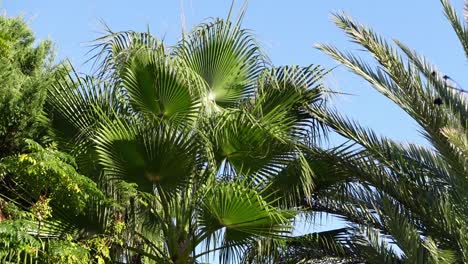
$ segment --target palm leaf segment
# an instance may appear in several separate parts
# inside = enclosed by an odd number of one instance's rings
[[[230,253],[235,252],[243,248],[248,244],[257,239],[263,237],[279,237],[288,235],[290,231],[290,220],[295,214],[291,211],[287,211],[279,210],[275,207],[263,197],[261,192],[255,190],[243,183],[225,183],[212,187],[207,191],[202,200],[202,205],[199,211],[200,219],[200,237],[207,237],[206,244],[208,248],[213,244],[221,244],[223,249],[221,256],[228,259]],[[223,233],[218,232],[224,229]]]
[[[142,191],[153,192],[153,185],[155,184],[167,190],[174,190],[180,185],[186,183],[197,167],[197,146],[198,141],[191,135],[183,131],[179,131],[174,128],[167,125],[162,125],[155,127],[139,124],[137,129],[131,127],[131,125],[117,121],[117,124],[104,124],[96,139],[96,148],[100,158],[101,164],[107,169],[108,174],[127,181],[136,183]]]
[[[341,228],[332,230],[308,234],[285,239],[273,239],[254,241],[250,246],[244,256],[243,263],[362,263],[363,259],[359,257],[358,249],[351,238],[357,239],[353,233],[349,232],[348,228]]]
[[[252,36],[245,30],[240,28],[240,21],[234,24],[230,21],[216,20],[210,23],[203,24],[194,29],[182,42],[176,49],[175,52],[190,68],[201,76],[206,83],[207,87],[203,95],[205,100],[213,102],[222,107],[230,107],[235,105],[253,93],[253,86],[257,76],[262,69],[262,61],[258,47],[254,41]]]
[[[139,52],[132,58],[126,66],[123,76],[123,85],[128,93],[129,99],[131,104],[135,110],[143,114],[151,115],[155,118],[160,119],[171,119],[172,122],[187,123],[196,118],[196,114],[199,106],[199,101],[198,97],[200,93],[198,90],[203,87],[201,79],[193,72],[175,59],[169,59],[163,54],[159,54],[156,52],[149,51],[147,52]]]

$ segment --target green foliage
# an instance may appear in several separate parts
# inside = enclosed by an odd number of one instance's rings
[[[35,255],[41,248],[42,244],[40,240],[36,238],[33,234],[29,234],[28,231],[33,229],[36,227],[31,222],[24,220],[8,220],[0,222],[0,260],[5,263],[11,262],[15,262],[23,258],[26,259],[33,260]]]
[[[337,215],[350,222],[356,235],[350,237],[358,253],[370,263],[464,263],[468,261],[467,242],[468,213],[466,206],[468,199],[468,174],[466,145],[467,139],[468,104],[462,90],[446,75],[441,73],[423,57],[411,50],[399,41],[395,41],[400,51],[369,28],[360,24],[344,14],[337,14],[334,21],[353,41],[363,47],[375,60],[378,65],[376,68],[350,53],[342,52],[330,45],[318,45],[318,48],[366,80],[378,91],[400,107],[420,125],[421,133],[431,143],[431,148],[410,144],[402,144],[378,135],[330,109],[312,108],[311,112],[319,119],[351,142],[333,149],[324,151],[316,148],[311,149],[310,154],[312,158],[323,160],[329,167],[328,172],[332,172],[339,179],[343,179],[316,193],[310,201],[310,208]],[[461,21],[448,1],[442,0],[445,13],[459,38],[463,48],[466,49],[467,37],[466,21]],[[321,170],[316,170],[317,177],[321,178]],[[395,253],[394,248],[399,248],[400,254]]]
[[[40,125],[36,122],[40,117],[42,112],[42,108],[47,92],[47,88],[53,79],[55,72],[51,64],[52,58],[52,45],[50,41],[41,41],[36,46],[34,35],[25,22],[20,18],[9,18],[5,16],[0,16],[0,115],[2,118],[0,121],[0,158],[11,154],[19,150],[19,146],[23,138],[38,138],[41,132]]]
[[[104,202],[104,195],[93,181],[77,172],[77,166],[73,157],[58,150],[56,144],[50,139],[43,107],[49,87],[59,74],[67,71],[64,67],[52,65],[52,45],[50,41],[42,41],[36,43],[32,32],[21,18],[8,18],[2,15],[0,22],[0,112],[2,118],[0,124],[0,262],[5,263],[13,262],[32,263],[90,263],[89,258],[84,257],[94,251],[97,256],[109,256],[98,244],[86,244],[94,239],[91,234],[69,224],[71,219],[87,216],[90,209]],[[81,236],[92,237],[88,240],[82,241]]]
[[[80,264],[91,263],[92,259],[90,255],[89,249],[78,244],[70,241],[53,241],[48,244],[48,250],[47,255],[43,256],[41,260],[50,263],[67,263]]]
[[[354,235],[345,228],[341,228],[317,233],[312,233],[295,237],[254,241],[244,255],[243,263],[321,263],[361,263],[364,259],[358,255],[356,247],[350,238]]]
[[[110,260],[144,261],[148,263],[193,263],[217,251],[223,263],[241,260],[244,251],[253,241],[270,238],[278,239],[290,236],[299,198],[313,191],[313,173],[305,157],[304,146],[317,140],[323,131],[307,110],[313,105],[320,106],[324,94],[319,80],[327,73],[319,67],[267,67],[266,59],[250,33],[240,27],[240,21],[214,19],[183,35],[181,41],[173,46],[167,46],[148,33],[126,32],[112,32],[96,41],[94,61],[98,68],[95,76],[64,75],[50,86],[46,109],[60,148],[73,154],[79,170],[90,174],[103,192],[114,201],[114,206],[103,205],[101,209],[93,211],[93,223],[106,227],[97,232],[103,235],[114,227],[122,233],[116,238],[110,237]],[[295,182],[290,188],[280,188],[277,177]]]
[[[21,186],[21,190],[16,190],[29,199],[34,199],[38,200],[43,199],[50,200],[55,205],[56,209],[64,210],[74,215],[82,213],[85,207],[91,198],[103,199],[104,196],[93,181],[77,172],[73,158],[65,153],[56,150],[55,146],[44,148],[37,143],[27,139],[27,147],[22,154],[12,156],[4,158],[0,163],[4,176],[9,176],[7,181],[12,181]]]

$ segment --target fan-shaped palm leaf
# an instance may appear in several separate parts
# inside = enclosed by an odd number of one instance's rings
[[[240,101],[253,93],[253,86],[256,78],[262,69],[261,64],[261,57],[259,53],[259,49],[249,32],[240,28],[240,21],[234,23],[227,21],[216,19],[214,21],[202,24],[189,33],[176,48],[175,52],[189,67],[200,75],[204,79],[208,86],[207,90],[203,96],[209,101],[213,101],[218,105],[224,107],[233,106]]]
[[[223,246],[222,257],[227,257],[227,252],[231,251],[244,246],[255,238],[267,236],[280,237],[290,233],[290,219],[295,215],[290,211],[285,211],[279,210],[267,202],[262,196],[260,192],[246,186],[245,183],[227,183],[215,185],[215,188],[209,188],[202,199],[202,206],[199,211],[200,236],[208,239],[207,246],[210,246],[211,240],[214,240],[215,245],[219,243]],[[222,234],[218,233],[223,229]]]
[[[96,138],[96,147],[99,157],[101,163],[108,174],[117,178],[138,184],[140,190],[152,193],[155,187],[160,187],[167,191],[175,190],[182,185],[187,184],[191,176],[197,169],[197,146],[198,142],[195,136],[187,132],[162,123],[157,126],[141,123],[135,128],[136,123],[131,125],[119,119],[112,121],[108,121],[102,125],[100,132]]]
[[[175,61],[166,58],[166,55],[157,53],[150,51],[141,51],[132,58],[126,67],[122,78],[124,87],[128,93],[130,102],[134,107],[136,111],[145,114],[150,114],[153,118],[162,119],[167,119],[180,124],[186,124],[192,122],[196,116],[199,106],[198,99],[196,99],[203,84],[190,69],[179,64]]]

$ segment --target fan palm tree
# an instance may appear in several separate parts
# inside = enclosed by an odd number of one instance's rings
[[[374,67],[352,54],[343,52],[331,45],[321,44],[318,48],[370,83],[375,89],[395,103],[419,124],[422,134],[428,141],[429,146],[402,144],[381,136],[344,117],[332,109],[312,108],[310,113],[349,141],[329,151],[311,147],[308,154],[316,163],[320,161],[322,167],[313,167],[318,179],[324,173],[328,175],[328,179],[334,179],[326,188],[318,189],[308,201],[311,210],[331,213],[349,221],[350,225],[347,231],[331,235],[341,237],[338,244],[345,248],[343,255],[358,255],[370,263],[468,263],[468,191],[467,112],[466,91],[445,74],[438,70],[428,60],[398,41],[394,41],[404,55],[369,28],[356,22],[343,13],[335,15],[335,22],[353,41],[363,47],[375,59],[378,66]],[[468,57],[468,39],[467,20],[461,21],[447,0],[441,0],[445,12]],[[301,253],[300,249],[321,242],[304,236],[303,241],[287,244],[286,248]],[[302,260],[310,259],[309,255],[301,252]],[[468,13],[468,2],[464,10]]]
[[[318,66],[299,67],[295,66],[272,67],[250,32],[241,28],[242,13],[237,21],[217,19],[201,24],[187,34],[174,46],[168,46],[147,32],[111,32],[96,40],[94,61],[97,69],[95,76],[66,75],[52,86],[47,102],[47,112],[60,147],[74,156],[80,172],[95,181],[112,203],[98,203],[80,218],[68,219],[69,226],[82,226],[81,238],[97,234],[104,234],[119,225],[119,236],[111,241],[110,257],[114,262],[139,263],[193,263],[218,252],[221,261],[228,262],[242,257],[244,249],[259,239],[281,239],[290,235],[297,208],[302,197],[311,195],[314,188],[314,176],[303,148],[316,142],[322,134],[321,125],[307,112],[312,106],[319,107],[323,104],[323,90],[319,81],[326,72]],[[87,227],[78,223],[84,219],[91,224]]]

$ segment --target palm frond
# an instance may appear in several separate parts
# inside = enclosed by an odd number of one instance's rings
[[[306,109],[311,105],[321,107],[324,103],[324,88],[320,81],[328,72],[318,66],[311,65],[306,67],[279,67],[265,70],[259,77],[258,89],[255,94],[254,103],[251,110],[253,114],[259,117],[267,125],[275,126],[279,125],[274,133],[290,135],[312,142],[321,135],[324,135],[325,130],[314,118],[309,115]]]
[[[195,171],[199,168],[197,164],[197,141],[194,135],[170,125],[161,124],[156,127],[150,124],[141,124],[137,127],[124,120],[115,119],[114,121],[109,120],[101,124],[101,128],[95,140],[100,162],[111,179],[118,179],[136,183],[139,189],[143,191],[153,193],[156,186],[159,186],[167,191],[175,190],[182,185],[187,184]]]
[[[194,121],[200,109],[200,103],[198,97],[200,93],[199,89],[203,86],[203,82],[185,66],[166,58],[166,55],[152,52],[140,52],[133,57],[124,69],[124,73],[122,77],[124,87],[128,93],[130,103],[134,106],[135,110],[156,119],[167,119],[173,122],[186,125]]]
[[[458,93],[464,90],[446,75],[442,75],[426,59],[399,42],[395,41],[406,57],[371,29],[356,22],[345,14],[337,14],[334,21],[354,42],[363,47],[377,62],[376,68],[350,53],[345,53],[329,45],[319,45],[318,48],[346,66],[352,71],[365,79],[378,91],[390,99],[411,116],[420,126],[422,135],[427,139],[434,149],[411,144],[401,144],[376,134],[341,116],[332,110],[313,107],[309,110],[319,120],[328,125],[341,135],[357,144],[349,151],[344,147],[339,147],[330,153],[314,150],[310,152],[310,156],[321,157],[334,153],[325,160],[350,182],[335,182],[320,190],[314,200],[315,208],[334,214],[368,229],[362,237],[365,245],[360,251],[370,263],[386,263],[404,262],[413,263],[452,263],[464,261],[466,249],[461,227],[456,223],[466,216],[466,211],[460,205],[466,203],[466,156],[465,150],[467,105],[465,98]],[[443,0],[444,10],[466,51],[466,29],[449,3]],[[401,257],[392,253],[388,246],[379,242],[381,233],[398,246],[404,253]]]
[[[209,101],[211,101],[222,107],[227,107],[234,106],[253,93],[255,80],[262,69],[262,58],[257,45],[248,31],[240,28],[240,21],[236,24],[228,20],[215,19],[214,21],[205,23],[198,26],[183,39],[175,49],[175,54],[184,61],[191,69],[199,74],[204,80],[208,87],[207,91],[202,95]]]
[[[262,237],[280,237],[290,233],[290,219],[294,216],[292,212],[279,210],[275,208],[265,200],[259,192],[246,186],[245,183],[222,183],[213,188],[208,189],[202,200],[203,205],[198,213],[200,218],[200,232],[199,236],[207,238],[207,248],[212,244],[223,246],[220,256],[223,261],[228,261],[228,257],[236,256],[235,252],[244,247],[255,238]]]
[[[114,32],[107,27],[106,34],[94,40],[90,51],[87,53],[92,55],[87,61],[93,61],[93,69],[94,67],[98,78],[110,81],[118,81],[118,76],[121,75],[121,71],[124,66],[132,56],[142,50],[160,52],[164,52],[165,49],[161,41],[156,38],[149,32],[122,31],[118,32]]]
[[[457,12],[452,6],[449,0],[441,0],[441,2],[443,6],[445,15],[451,24],[460,42],[461,43],[467,57],[468,57],[468,31],[466,27],[466,22],[462,20],[458,17]],[[465,13],[467,8],[465,3]]]
[[[363,227],[355,229],[358,234],[354,239],[356,248],[360,255],[365,258],[368,263],[377,264],[383,263],[386,264],[393,264],[402,263],[403,261],[394,249],[391,248],[388,241],[380,234],[378,230]]]

